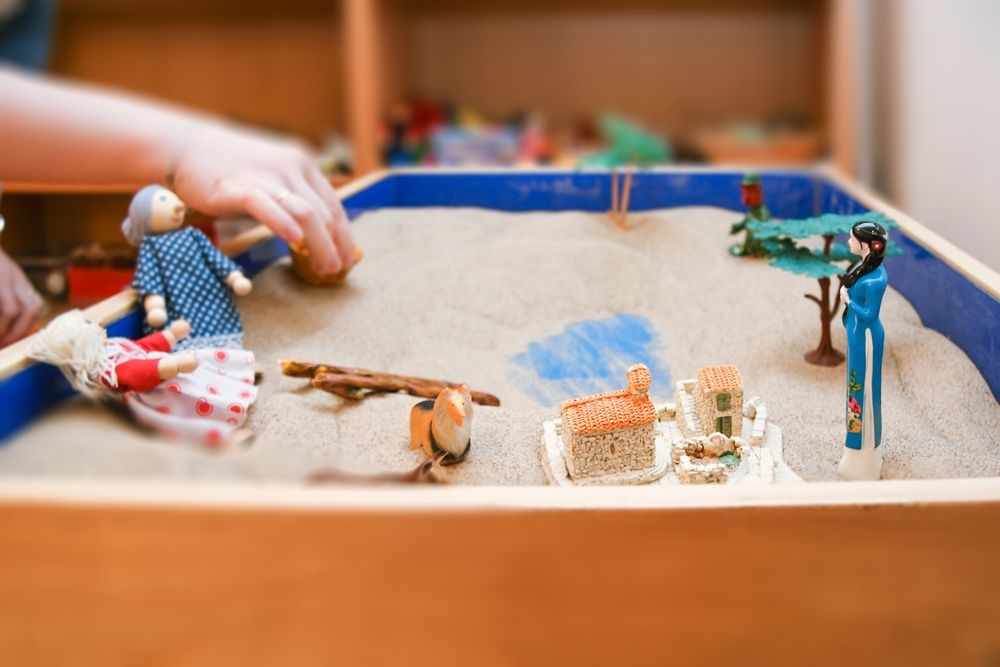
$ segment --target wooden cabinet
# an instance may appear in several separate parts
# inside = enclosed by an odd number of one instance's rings
[[[818,129],[822,141],[836,135],[830,122],[831,86],[849,84],[850,67],[834,67],[838,44],[850,38],[850,9],[856,0],[692,0],[600,2],[596,0],[485,0],[473,3],[448,0],[291,0],[279,4],[257,0],[155,0],[139,3],[122,0],[64,0],[58,19],[52,67],[55,73],[129,89],[319,141],[332,132],[347,133],[357,149],[359,172],[377,168],[379,119],[391,105],[414,94],[449,100],[498,117],[536,108],[557,123],[569,123],[611,108],[677,136],[709,124],[791,117]],[[839,110],[848,114],[851,106],[838,94]]]

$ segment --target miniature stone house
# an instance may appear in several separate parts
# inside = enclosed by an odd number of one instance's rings
[[[567,401],[562,404],[562,435],[564,455],[568,472],[575,479],[641,470],[655,466],[655,447],[657,412],[647,393],[651,384],[651,373],[645,365],[637,364],[626,371],[627,389]]]
[[[743,406],[743,382],[739,370],[732,365],[702,367],[697,373],[697,388],[694,393],[696,415],[703,433],[708,434],[719,432],[727,436],[740,435],[742,430]]]

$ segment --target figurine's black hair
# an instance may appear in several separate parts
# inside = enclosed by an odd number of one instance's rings
[[[851,234],[861,242],[868,245],[870,250],[869,254],[859,262],[851,267],[844,278],[843,285],[850,288],[862,277],[875,270],[882,264],[888,242],[886,229],[879,223],[874,221],[862,221],[855,224],[852,228]]]

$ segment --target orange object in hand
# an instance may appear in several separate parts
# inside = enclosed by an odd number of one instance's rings
[[[339,285],[345,280],[349,272],[364,256],[362,250],[355,245],[354,252],[354,261],[351,266],[333,274],[319,274],[313,271],[310,266],[308,250],[303,243],[291,246],[292,270],[296,277],[308,285],[320,287],[327,287]]]

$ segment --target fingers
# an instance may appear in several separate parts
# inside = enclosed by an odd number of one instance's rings
[[[316,210],[326,236],[331,239],[340,265],[338,269],[325,273],[333,273],[351,265],[351,259],[353,255],[353,244],[349,234],[345,237],[343,233],[336,230],[336,215],[342,215],[342,209],[336,201],[336,208],[331,208],[326,200],[324,200],[304,175],[296,174],[290,178],[294,191],[298,194]],[[307,168],[315,169],[308,163]]]
[[[326,177],[314,166],[309,165],[306,170],[306,179],[332,213],[332,221],[329,228],[344,266],[351,267],[354,262],[354,249],[356,244],[350,231],[347,214],[338,196]]]
[[[21,338],[29,332],[32,326],[37,319],[43,305],[42,299],[33,291],[30,291],[26,294],[22,294],[19,299],[21,311],[19,316],[13,323],[7,336],[0,340],[0,347],[5,346]]]
[[[273,196],[260,187],[245,185],[228,185],[218,197],[225,203],[231,203],[271,229],[276,234],[290,243],[300,243],[303,237],[303,230],[290,213],[277,203]]]
[[[17,318],[18,310],[17,302],[12,283],[14,281],[8,280],[0,282],[0,344],[6,345],[7,341],[13,338],[13,331],[11,326]]]
[[[327,227],[326,222],[320,215],[315,206],[294,191],[282,199],[281,205],[300,225],[304,233],[304,238],[309,250],[309,257],[312,270],[320,274],[331,274],[339,272],[343,268],[343,263],[339,256]]]
[[[7,256],[0,251],[0,348],[22,338],[29,330],[41,310],[43,302],[19,267]]]

